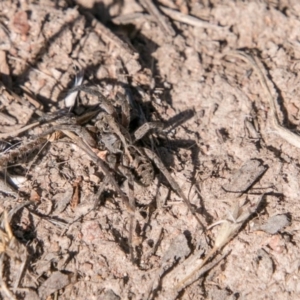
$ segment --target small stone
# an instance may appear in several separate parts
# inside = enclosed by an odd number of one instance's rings
[[[280,214],[282,215],[276,215],[269,218],[264,224],[260,225],[258,225],[255,229],[264,231],[270,234],[275,234],[281,230],[285,227],[289,225],[290,223],[289,217],[285,214]]]

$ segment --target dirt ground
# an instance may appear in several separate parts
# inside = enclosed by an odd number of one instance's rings
[[[97,1],[70,0],[10,1],[2,0],[0,5],[0,162],[2,173],[0,184],[0,285],[1,299],[231,299],[300,299],[299,256],[300,229],[299,140],[297,133],[300,127],[300,4],[298,0],[240,1],[223,0]],[[87,90],[73,93],[77,98],[75,105],[67,94],[83,72],[83,85],[101,92],[92,94]],[[96,143],[92,147],[78,131],[70,132],[65,122],[74,121]],[[159,126],[137,139],[136,130],[147,121]],[[91,114],[88,120],[79,122],[80,116]],[[147,155],[147,149],[162,161]],[[58,123],[46,121],[51,115]],[[38,122],[32,129],[23,127]]]

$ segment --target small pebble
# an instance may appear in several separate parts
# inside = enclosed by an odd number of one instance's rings
[[[285,214],[280,214],[282,215],[276,215],[271,217],[263,224],[262,225],[256,224],[253,227],[254,230],[260,230],[266,232],[270,234],[275,234],[281,230],[285,227],[289,225],[290,223],[289,217]]]

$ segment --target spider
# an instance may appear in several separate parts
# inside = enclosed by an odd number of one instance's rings
[[[131,181],[134,180],[144,186],[149,186],[152,182],[155,176],[152,163],[154,163],[167,180],[173,190],[181,197],[188,207],[189,210],[195,215],[189,201],[175,180],[171,175],[157,154],[148,147],[149,141],[146,137],[148,133],[154,130],[162,132],[165,126],[160,122],[146,122],[131,133],[129,129],[133,123],[128,104],[124,100],[121,106],[121,111],[117,114],[117,107],[112,106],[112,101],[110,101],[99,91],[86,86],[79,86],[70,90],[70,92],[77,91],[83,91],[97,96],[100,101],[100,107],[104,110],[98,114],[98,120],[95,125],[96,125],[99,143],[98,146],[104,150],[108,150],[109,154],[107,157],[110,169],[116,169]],[[137,108],[144,121],[145,118],[140,107]]]

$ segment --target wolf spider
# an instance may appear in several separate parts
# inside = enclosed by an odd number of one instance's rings
[[[149,142],[150,140],[152,150],[154,148],[152,139],[145,138],[150,131],[156,130],[161,133],[164,127],[161,122],[146,122],[138,128],[132,134],[130,131],[132,120],[129,103],[124,100],[120,107],[121,109],[118,114],[118,107],[113,106],[111,101],[105,98],[102,93],[92,88],[84,86],[79,86],[70,90],[70,92],[77,91],[83,91],[98,96],[102,110],[99,114],[96,124],[98,139],[98,147],[108,151],[107,160],[110,170],[115,170],[125,176],[128,180],[130,185],[133,186],[132,180],[143,186],[149,186],[154,179],[154,171],[152,163],[154,163],[159,171],[163,174],[173,190],[181,197],[186,204],[189,210],[195,215],[195,214],[187,198],[175,180],[171,175],[161,160],[156,153],[149,149]],[[145,122],[145,120],[142,109],[138,107],[139,112]],[[127,200],[126,203],[131,203],[131,210],[133,203],[133,199]],[[110,173],[109,178],[112,177]]]

